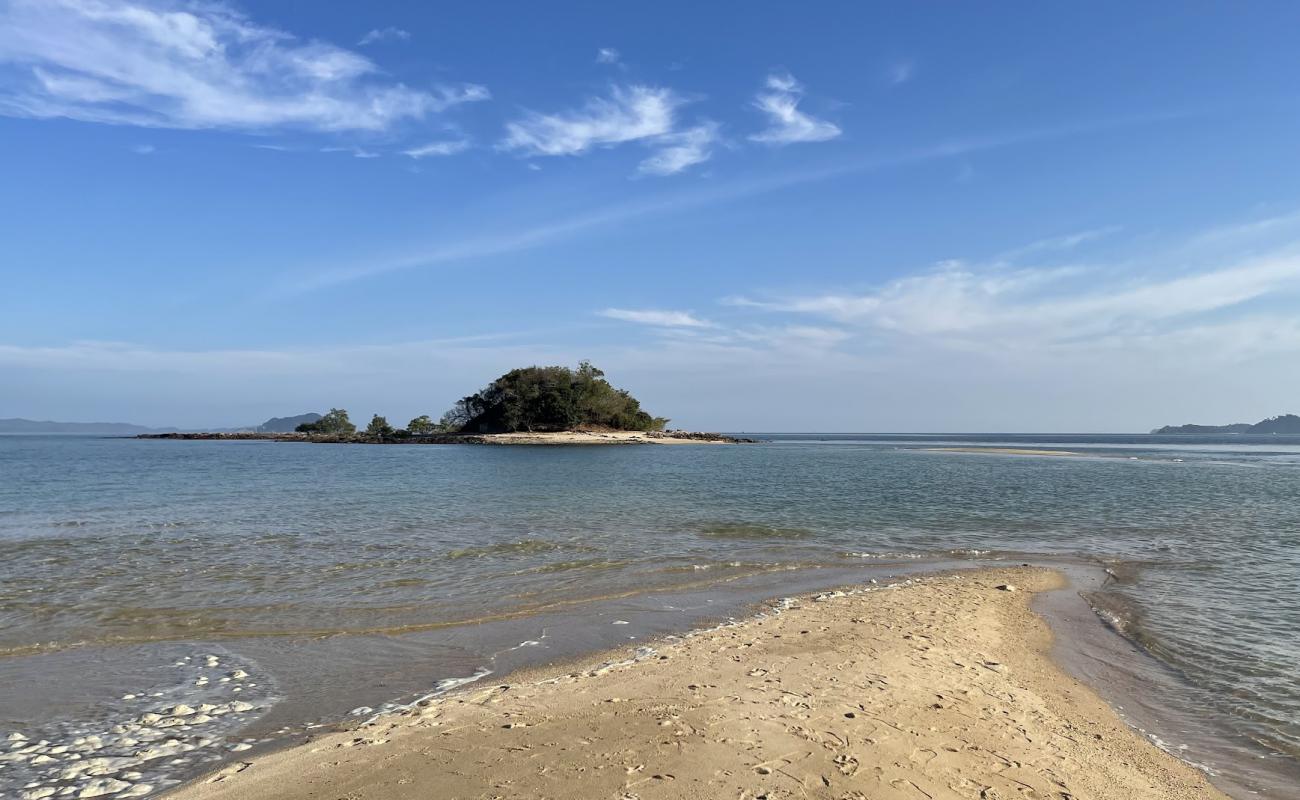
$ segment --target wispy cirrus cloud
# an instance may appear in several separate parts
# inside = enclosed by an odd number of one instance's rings
[[[485,87],[469,84],[418,90],[388,79],[363,55],[325,42],[301,40],[287,32],[263,25],[223,4],[202,0],[179,5],[158,0],[11,0],[0,7],[0,115],[38,118],[61,117],[94,122],[183,129],[216,128],[255,130],[290,128],[317,131],[385,131],[402,121],[419,119],[461,103],[485,100],[490,96]]]
[[[707,328],[715,326],[712,322],[702,319],[687,311],[669,310],[607,308],[597,313],[602,317],[657,327],[674,328]]]
[[[840,136],[842,131],[836,124],[810,115],[797,108],[804,93],[804,88],[790,73],[773,73],[767,78],[765,89],[756,96],[753,105],[769,117],[769,128],[749,137],[752,141],[775,145],[784,145],[793,143],[826,141]]]
[[[507,135],[499,145],[500,149],[530,156],[571,156],[583,154],[595,149],[636,142],[655,151],[638,166],[639,173],[664,176],[678,173],[711,157],[710,145],[716,140],[718,126],[710,121],[684,130],[677,130],[677,111],[687,101],[671,89],[638,85],[612,87],[608,97],[590,98],[581,108],[550,114],[532,112],[520,119],[507,123]]]
[[[619,64],[621,57],[620,53],[617,49],[610,47],[603,47],[598,49],[596,59],[596,63],[602,64],[615,65]]]
[[[402,154],[415,159],[421,159],[430,157],[447,156],[458,154],[466,150],[471,146],[469,141],[464,139],[435,141],[404,150]]]
[[[325,147],[320,149],[320,153],[347,153],[356,158],[363,159],[372,159],[381,157],[381,154],[373,151],[358,147]]]
[[[655,139],[654,144],[660,148],[652,155],[641,162],[638,168],[641,173],[657,175],[672,175],[710,159],[712,154],[711,147],[718,137],[718,124],[708,122],[680,132],[663,135]]]
[[[387,41],[406,41],[410,40],[411,36],[410,32],[397,27],[390,26],[382,28],[373,29],[366,33],[358,42],[358,46],[364,46]]]
[[[788,172],[671,193],[649,200],[607,206],[540,223],[507,225],[460,236],[440,238],[437,244],[415,249],[402,255],[366,259],[364,263],[331,266],[315,265],[310,269],[285,274],[265,296],[274,297],[317,290],[400,271],[425,268],[544,247],[590,231],[611,227],[649,216],[680,212],[830,179],[849,174],[901,168],[974,153],[998,150],[1030,143],[1073,138],[1097,132],[1121,129],[1174,119],[1166,113],[1088,122],[931,144],[910,151],[845,160],[821,168]]]
[[[1300,241],[1262,255],[1223,262],[1214,258],[1197,267],[1177,266],[1144,270],[1137,265],[1177,263],[1187,255],[1184,248],[1174,260],[1161,253],[1147,253],[1119,263],[1082,263],[1059,266],[1009,267],[1004,261],[982,266],[950,261],[934,269],[893,279],[871,290],[755,299],[748,297],[726,298],[727,305],[786,315],[809,316],[930,345],[995,352],[1058,351],[1081,352],[1164,346],[1177,351],[1192,340],[1204,344],[1203,355],[1235,347],[1237,352],[1300,348],[1300,343],[1282,311],[1300,300]],[[1091,230],[1075,236],[1059,237],[1016,248],[1023,254],[1073,247],[1103,235]]]
[[[562,156],[582,154],[594,148],[646,140],[673,132],[676,111],[685,101],[670,89],[638,85],[613,87],[608,97],[591,98],[581,108],[549,114],[531,112],[506,126],[506,136],[500,145],[502,149],[532,156]]]
[[[910,81],[913,77],[916,70],[916,66],[914,62],[910,60],[899,60],[890,65],[886,71],[886,76],[888,81],[891,86],[899,86]]]

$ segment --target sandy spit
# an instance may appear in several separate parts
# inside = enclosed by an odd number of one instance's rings
[[[486,434],[479,435],[487,444],[559,444],[563,445],[580,444],[665,444],[669,445],[692,444],[722,444],[732,442],[725,437],[709,438],[687,438],[691,435],[678,435],[653,432],[627,431],[567,431],[563,432],[525,432]]]
[[[1080,456],[1085,454],[1074,451],[1043,449],[995,447],[953,447],[939,447],[923,448],[928,452],[966,453],[983,454],[1041,456]]]
[[[1091,690],[1063,674],[1047,657],[1052,633],[1027,605],[1030,594],[1060,585],[1061,576],[1049,570],[1027,568],[969,572],[802,598],[781,611],[686,637],[655,642],[652,650],[614,652],[601,665],[537,670],[432,700],[408,712],[224,768],[168,795],[172,798],[347,798],[353,800],[422,798],[813,798],[901,800],[972,798],[983,800],[1207,800],[1224,798],[1201,773],[1160,751],[1131,730]]]

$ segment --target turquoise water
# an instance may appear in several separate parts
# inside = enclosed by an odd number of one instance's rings
[[[147,682],[154,707],[182,697],[220,707],[244,696],[255,709],[214,715],[204,735],[228,745],[245,721],[291,701],[306,682],[290,665],[294,644],[326,641],[417,642],[434,632],[589,608],[632,593],[705,587],[742,578],[783,586],[797,568],[836,568],[960,558],[1024,560],[1053,557],[1096,562],[1115,578],[1094,601],[1103,614],[1203,699],[1206,716],[1258,743],[1261,770],[1293,766],[1300,753],[1300,437],[774,435],[759,445],[603,447],[364,446],[0,436],[0,680],[0,716],[11,731],[89,729],[102,699]],[[78,701],[59,702],[69,683],[42,690],[31,674],[75,670],[89,660],[105,666]],[[1065,449],[1082,455],[1062,458],[937,451],[954,445]],[[426,669],[426,684],[474,671],[475,649],[467,644],[459,661],[448,654],[448,675]]]

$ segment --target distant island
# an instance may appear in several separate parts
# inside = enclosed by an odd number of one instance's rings
[[[114,436],[132,436],[142,434],[179,433],[185,429],[174,427],[151,427],[128,423],[38,421],[20,418],[0,419],[0,434],[72,434]],[[315,422],[323,417],[318,412],[286,417],[274,417],[259,425],[230,428],[208,429],[209,433],[291,433],[302,424]]]
[[[287,417],[273,417],[255,428],[255,432],[264,433],[283,433],[294,432],[302,425],[314,423],[322,419],[323,415],[318,413],[308,413]]]
[[[1151,434],[1265,434],[1300,434],[1300,415],[1286,414],[1269,418],[1253,424],[1247,423],[1237,423],[1225,425],[1209,425],[1189,424],[1174,426],[1166,426],[1153,430]]]
[[[666,430],[669,419],[650,415],[628,391],[613,387],[605,378],[603,372],[585,360],[575,369],[563,366],[533,366],[509,371],[479,391],[461,399],[436,421],[430,415],[419,415],[402,427],[394,427],[386,417],[376,414],[363,430],[352,422],[346,409],[332,408],[326,413],[272,419],[252,431],[141,433],[139,439],[261,439],[328,443],[427,444],[460,443],[485,444],[616,444],[750,441],[717,434]]]
[[[0,419],[0,434],[79,434],[128,436],[145,433],[175,432],[177,428],[152,428],[135,424],[112,422],[67,422],[41,421],[18,418]]]

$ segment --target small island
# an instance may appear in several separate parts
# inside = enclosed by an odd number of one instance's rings
[[[333,408],[326,413],[274,419],[253,431],[223,432],[177,432],[138,434],[139,439],[261,440],[324,443],[401,444],[483,444],[520,445],[737,443],[755,441],[718,434],[667,429],[668,418],[651,416],[628,391],[615,388],[606,380],[602,371],[584,360],[576,369],[563,366],[527,367],[509,371],[479,391],[458,401],[436,421],[429,415],[418,416],[399,429],[377,413],[363,430],[357,428],[345,409]],[[281,429],[283,422],[302,419],[290,433]]]
[[[1285,434],[1300,434],[1300,416],[1292,414],[1285,414],[1266,419],[1256,423],[1237,423],[1225,425],[1213,425],[1191,424],[1160,427],[1150,432],[1156,435],[1193,435],[1238,434],[1270,435]]]

